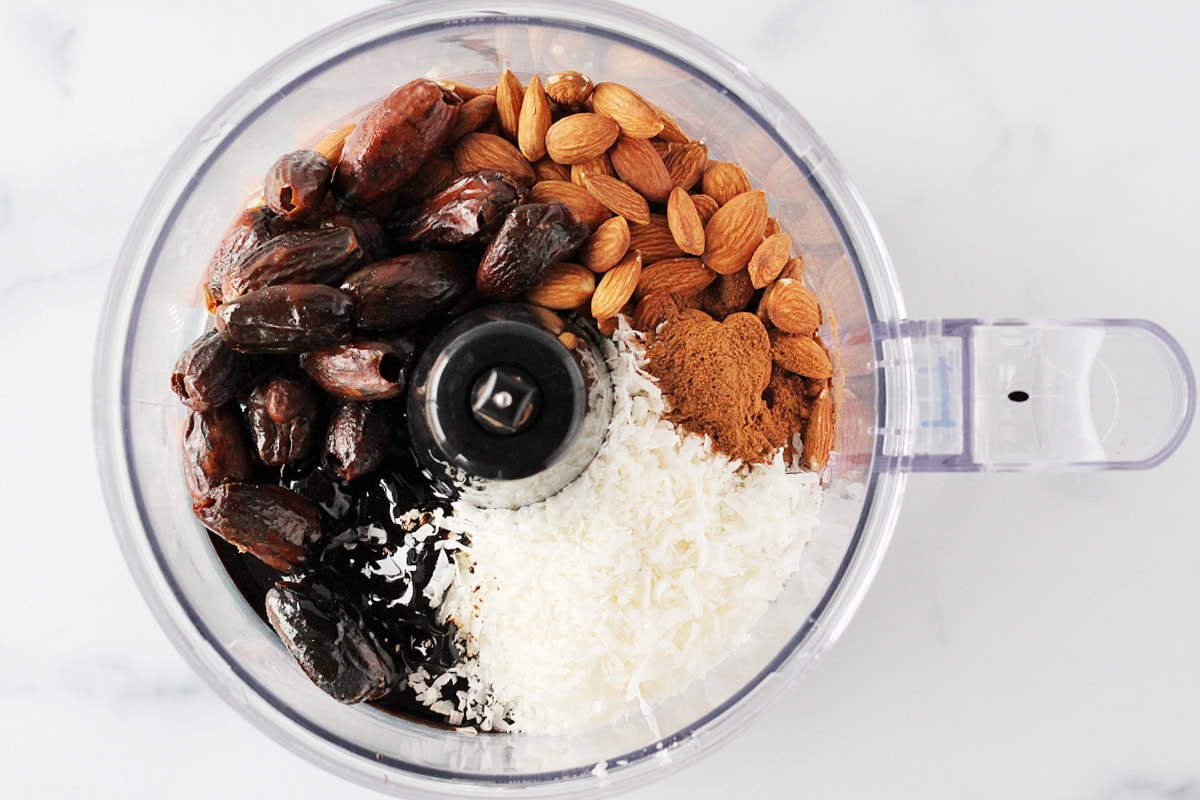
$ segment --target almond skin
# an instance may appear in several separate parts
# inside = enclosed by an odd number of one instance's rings
[[[828,355],[823,346],[811,336],[790,334],[774,331],[771,335],[771,353],[773,361],[784,369],[803,377],[820,379],[831,378],[833,374],[832,366]]]
[[[624,217],[616,216],[602,222],[585,243],[581,251],[580,261],[594,273],[604,273],[619,263],[630,247],[630,229]]]
[[[639,298],[658,293],[680,296],[692,296],[704,291],[717,277],[716,273],[709,269],[697,258],[676,258],[663,260],[644,268],[635,291],[635,297]]]
[[[568,181],[540,181],[534,185],[530,193],[530,202],[547,203],[560,202],[567,206],[578,219],[593,231],[611,216],[609,211],[593,197],[587,190]]]
[[[708,162],[707,146],[700,143],[689,143],[669,151],[663,160],[674,185],[687,190],[692,189],[701,179]]]
[[[673,239],[665,215],[651,214],[649,223],[631,227],[631,240],[630,247],[642,251],[643,264],[647,265],[666,259],[686,256]]]
[[[593,110],[597,113],[615,120],[624,134],[633,138],[649,139],[660,133],[663,128],[663,123],[656,110],[636,92],[626,86],[610,82],[602,82],[594,86],[591,98]]]
[[[545,93],[539,76],[535,74],[531,79],[525,91],[520,111],[518,127],[518,144],[521,154],[530,162],[536,161],[546,154],[545,138],[552,121],[549,101]]]
[[[501,74],[496,87],[496,113],[500,127],[505,137],[515,142],[518,138],[520,113],[524,94],[524,90],[519,80],[509,69],[505,69]]]
[[[830,453],[835,443],[835,406],[829,389],[825,388],[819,394],[813,404],[803,439],[803,462],[811,471],[820,471],[827,465]]]
[[[768,209],[766,195],[760,191],[749,191],[736,196],[719,208],[705,226],[705,251],[703,257],[706,264],[720,274],[729,274],[744,267],[761,241],[766,223]]]
[[[693,202],[702,221],[707,225],[707,223],[719,208],[718,203],[706,194],[691,194]]]
[[[801,256],[795,256],[786,263],[778,278],[782,279],[784,278],[788,279],[801,280],[803,273],[803,260]]]
[[[467,101],[460,107],[458,117],[446,141],[446,145],[452,145],[458,141],[467,134],[477,131],[494,116],[496,106],[495,97],[480,94]]]
[[[764,295],[763,303],[768,317],[774,326],[787,333],[806,335],[811,335],[820,323],[820,312],[819,305],[814,295],[799,281],[792,279],[778,279],[770,286],[769,295]]]
[[[349,123],[328,134],[315,144],[311,149],[321,154],[332,164],[336,164],[339,159],[343,146],[349,134],[355,129],[357,123]],[[460,107],[460,117],[462,111]]]
[[[669,143],[686,143],[690,142],[690,138],[670,115],[665,112],[661,107],[653,106],[663,124],[663,129],[659,132],[658,137]]]
[[[571,181],[571,170],[567,167],[555,162],[547,156],[540,159],[532,165],[538,181]]]
[[[667,215],[668,226],[676,243],[684,253],[700,256],[705,250],[704,226],[691,196],[682,188],[676,187],[671,191],[667,204]]]
[[[760,290],[777,278],[784,268],[790,257],[792,241],[790,235],[779,233],[768,235],[756,249],[751,257],[747,268],[754,288]]]
[[[465,103],[485,93],[480,89],[472,85],[453,80],[441,80],[437,83],[444,89],[454,93]]]
[[[546,146],[549,156],[558,163],[570,165],[596,158],[606,152],[616,140],[620,130],[616,122],[599,114],[579,113],[564,117],[551,125],[546,135]]]
[[[624,217],[629,221],[640,224],[648,223],[650,219],[649,205],[645,199],[627,184],[615,178],[603,175],[585,175],[583,179],[586,190],[599,202],[614,213]]]
[[[550,99],[560,106],[571,109],[580,108],[590,99],[593,89],[593,84],[590,78],[576,71],[569,70],[555,73],[547,77],[545,85],[545,90]]]
[[[569,310],[577,308],[590,298],[596,286],[595,275],[589,269],[577,264],[563,262],[549,268],[534,288],[525,295],[529,302],[554,310]]]
[[[632,297],[641,275],[642,269],[641,253],[632,249],[617,265],[603,275],[592,296],[591,305],[591,315],[599,321],[615,316]]]
[[[748,178],[742,168],[730,162],[710,161],[704,171],[702,177],[702,192],[712,197],[721,207],[738,195],[751,191],[752,187]]]
[[[632,327],[639,331],[648,332],[654,330],[663,322],[680,310],[675,300],[670,295],[662,293],[648,295],[642,298],[635,307],[631,320]]]
[[[468,134],[459,141],[454,150],[454,161],[459,172],[466,173],[486,169],[496,170],[510,175],[519,183],[526,185],[532,184],[535,178],[533,168],[510,142],[500,136],[478,132]]]
[[[580,186],[584,186],[584,176],[591,174],[600,174],[610,176],[615,176],[615,172],[610,161],[608,153],[574,164],[570,166],[568,179]]]
[[[647,140],[631,138],[622,134],[609,152],[611,163],[617,175],[651,203],[665,203],[674,185],[670,174],[662,159],[652,145]]]

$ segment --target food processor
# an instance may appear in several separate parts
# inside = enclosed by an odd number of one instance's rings
[[[232,91],[189,135],[152,189],[125,243],[108,296],[96,359],[94,419],[105,494],[127,563],[155,616],[181,653],[223,699],[259,728],[307,760],[366,786],[403,797],[596,797],[635,787],[684,766],[731,736],[818,662],[845,627],[878,567],[896,522],[908,473],[926,471],[1141,469],[1156,465],[1179,445],[1194,415],[1195,381],[1180,346],[1164,330],[1145,320],[907,320],[895,272],[867,210],[826,146],[779,94],[730,58],[678,27],[625,6],[510,0],[484,5],[467,0],[387,4],[321,32],[277,57]],[[743,645],[703,679],[641,717],[573,736],[491,735],[442,729],[390,715],[369,705],[342,706],[313,685],[235,587],[193,514],[176,449],[185,411],[170,392],[169,379],[175,357],[209,324],[200,288],[202,269],[237,209],[257,196],[262,172],[283,151],[311,144],[397,86],[417,76],[490,84],[505,66],[522,78],[569,69],[634,87],[707,144],[712,157],[737,162],[772,200],[772,212],[803,256],[805,279],[827,315],[820,332],[834,359],[838,419],[834,452],[823,475],[823,512],[800,568]],[[522,376],[507,374],[478,389],[485,404],[501,380],[519,397]],[[597,444],[583,436],[566,436],[585,460]],[[506,473],[499,464],[492,479],[518,483],[531,475]],[[452,462],[456,443],[441,441],[440,458]],[[520,418],[499,414],[495,424],[520,427]]]

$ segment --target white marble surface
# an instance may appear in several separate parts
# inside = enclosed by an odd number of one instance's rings
[[[4,0],[0,5],[0,400],[0,738],[0,798],[371,797],[280,749],[223,705],[176,655],[145,609],[121,561],[102,503],[92,453],[89,401],[90,361],[102,296],[119,244],[144,193],[180,139],[237,80],[291,42],[369,3],[268,0],[178,4],[128,0]],[[1145,474],[914,476],[892,549],[860,612],[821,668],[734,742],[691,769],[629,797],[813,797],[1055,798],[1117,800],[1200,798],[1200,538],[1196,530],[1200,436],[1194,435],[1166,465]],[[1070,315],[1150,317],[1169,327],[1195,357],[1200,351],[1200,236],[1199,4],[1184,2],[1086,2],[1011,0],[1005,3],[641,0],[640,7],[689,25],[781,88],[837,152],[875,213],[902,277],[911,316]]]

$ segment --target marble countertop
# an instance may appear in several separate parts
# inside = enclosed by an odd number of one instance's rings
[[[12,798],[374,797],[284,751],[223,705],[175,653],[146,610],[117,550],[95,473],[89,401],[91,361],[102,297],[121,240],[151,183],[185,133],[241,77],[296,40],[370,4],[280,0],[177,4],[130,0],[6,0],[0,7],[0,351],[0,471],[0,631],[0,796]],[[1057,475],[913,476],[889,555],[855,619],[821,667],[741,736],[697,765],[627,797],[1014,798],[1121,800],[1200,798],[1200,536],[1197,531],[1200,436],[1193,434],[1174,457],[1152,472]],[[690,26],[779,88],[823,135],[861,190],[891,249],[912,316],[1126,316],[1154,318],[1200,355],[1200,241],[1199,4],[1017,0],[1004,3],[896,2],[641,0],[639,7]]]

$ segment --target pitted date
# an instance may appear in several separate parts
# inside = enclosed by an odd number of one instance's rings
[[[222,406],[245,388],[253,378],[258,367],[256,359],[236,352],[227,345],[217,329],[211,329],[199,337],[177,360],[170,381],[172,389],[188,407],[202,411]]]
[[[375,217],[365,213],[355,213],[344,211],[338,211],[327,218],[322,224],[322,228],[339,227],[346,227],[352,230],[363,252],[364,262],[372,262],[385,258],[388,254],[388,248],[383,227]]]
[[[518,205],[506,219],[485,252],[477,271],[476,284],[481,294],[498,299],[516,299],[534,286],[548,267],[569,257],[580,247],[589,235],[589,229],[582,223],[561,203],[541,204]]]
[[[394,91],[367,113],[347,138],[341,152],[334,178],[334,191],[342,199],[358,207],[366,206],[396,191],[418,171],[424,162],[441,147],[454,123],[461,99],[427,79],[416,79]]]
[[[269,566],[286,573],[304,562],[308,547],[319,538],[321,531],[318,509],[309,501],[278,485],[262,485],[234,482],[220,485],[192,506],[196,517],[210,530],[243,552],[248,552]]]
[[[290,284],[268,287],[245,295],[216,308],[217,328],[228,346],[243,353],[292,354],[338,346],[350,340],[354,318],[354,306],[350,297],[338,290],[324,285]]]
[[[499,227],[508,213],[522,201],[524,194],[523,189],[509,176],[493,170],[484,170],[460,177],[446,188],[426,200],[418,207],[399,216],[389,227],[397,241],[405,243],[418,243],[433,247],[462,245],[481,241]]]
[[[375,470],[383,461],[394,440],[395,414],[390,404],[385,401],[362,402],[346,400],[337,404],[326,432],[324,451],[326,462],[343,479],[352,480]]]
[[[277,216],[265,208],[257,207],[242,211],[228,229],[206,268],[203,284],[206,306],[210,312],[223,302],[222,285],[225,274],[229,267],[243,256],[275,235]]]
[[[193,500],[200,501],[214,488],[224,483],[246,481],[251,477],[253,469],[244,433],[238,414],[231,404],[206,411],[190,410],[185,428],[183,444],[185,478]]]
[[[411,324],[449,309],[471,289],[474,277],[472,264],[465,255],[442,251],[425,251],[400,256],[365,267],[347,277],[341,289],[354,300],[358,311],[359,326],[369,330],[384,331]]]
[[[336,700],[348,704],[380,698],[389,692],[399,680],[393,661],[378,639],[366,628],[362,617],[341,587],[328,578],[310,574],[297,581],[279,581],[266,595],[267,620],[311,681]]]
[[[318,430],[319,401],[314,391],[300,382],[286,377],[276,376],[261,383],[252,391],[246,403],[247,418],[256,454],[261,462],[269,466],[280,466],[305,458],[311,452]]]
[[[349,227],[340,227],[294,231],[272,238],[246,253],[226,270],[222,284],[222,299],[227,303],[245,294],[274,285],[287,284],[329,284],[337,282],[364,260],[364,252],[354,231]]]
[[[333,167],[323,155],[311,150],[301,150],[289,153],[279,158],[267,173],[264,184],[264,200],[271,210],[288,219],[295,220],[311,219],[318,214],[330,189],[333,172]]]
[[[330,393],[347,399],[364,401],[394,398],[404,391],[414,347],[408,340],[398,338],[390,341],[365,341],[353,342],[336,348],[308,353],[301,356],[301,365],[320,387]]]

